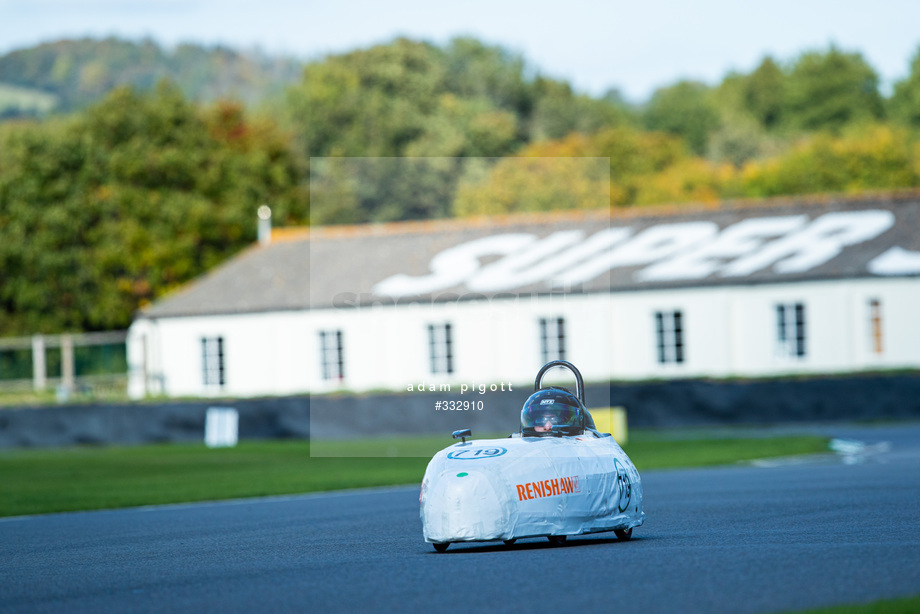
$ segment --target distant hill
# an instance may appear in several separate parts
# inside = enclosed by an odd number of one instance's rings
[[[11,117],[34,116],[42,115],[54,110],[58,105],[58,97],[32,88],[25,88],[0,82],[0,120]]]
[[[116,38],[61,40],[11,52],[0,57],[0,117],[41,114],[51,110],[65,112],[80,108],[100,99],[115,87],[128,84],[146,91],[164,78],[174,81],[188,98],[201,101],[229,98],[237,99],[251,105],[281,92],[285,86],[298,80],[302,76],[303,64],[296,60],[242,52],[223,47],[208,47],[186,44],[173,48],[165,48],[150,40],[135,42]]]

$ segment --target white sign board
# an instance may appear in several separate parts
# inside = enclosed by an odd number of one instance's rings
[[[235,408],[213,407],[207,409],[205,429],[205,445],[211,448],[218,447],[234,447],[238,441],[238,412]]]

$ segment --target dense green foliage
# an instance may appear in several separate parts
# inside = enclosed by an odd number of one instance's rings
[[[369,439],[326,444],[326,456],[311,455],[311,444],[304,441],[244,441],[234,448],[207,449],[204,445],[156,445],[132,447],[85,447],[39,450],[0,450],[0,516],[96,509],[298,493],[401,484],[420,484],[430,456],[452,442],[442,435],[380,440]],[[799,437],[668,441],[666,446],[653,434],[646,434],[624,447],[640,471],[656,468],[726,464],[748,459],[826,452],[828,440],[817,437]]]
[[[894,91],[889,103],[890,113],[892,119],[915,129],[920,128],[920,48],[912,60],[909,76],[905,79],[895,84]]]
[[[786,78],[785,91],[786,113],[789,121],[793,127],[808,130],[830,129],[837,130],[851,123],[881,118],[883,110],[882,98],[878,90],[878,76],[859,54],[845,54],[832,47],[827,53],[810,52],[803,55],[795,63]]]
[[[661,89],[655,93],[645,109],[643,116],[646,127],[652,130],[666,132],[682,137],[695,154],[700,155],[705,153],[709,134],[719,125],[718,110],[709,98],[706,86],[700,83],[684,81],[670,87]]]
[[[121,88],[82,115],[33,126],[14,126],[5,133],[0,150],[0,304],[0,332],[116,329],[127,326],[134,311],[147,301],[211,268],[254,239],[253,213],[260,204],[271,201],[281,221],[303,222],[307,215],[300,186],[301,171],[289,146],[271,124],[248,121],[239,107],[225,103],[204,110],[187,101],[176,88],[164,84],[146,97]]]
[[[279,93],[300,75],[303,65],[295,60],[247,54],[223,47],[205,47],[185,43],[169,51],[151,41],[134,42],[115,38],[101,40],[87,39],[57,41],[11,52],[0,57],[0,82],[34,90],[56,98],[58,111],[71,111],[97,101],[119,86],[129,85],[141,90],[152,90],[161,79],[168,79],[176,83],[187,97],[201,101],[212,101],[222,98],[231,98],[253,103]],[[30,114],[34,107],[11,106],[8,115],[16,115],[19,108],[23,114]],[[0,115],[6,108],[0,104]]]
[[[920,187],[920,52],[914,57],[909,76],[895,85],[893,97],[886,102],[879,92],[878,77],[861,55],[830,47],[826,52],[810,51],[785,64],[767,57],[749,74],[730,74],[714,88],[698,82],[682,81],[658,90],[638,112],[643,131],[632,122],[527,145],[516,153],[520,156],[597,156],[610,158],[610,202],[611,206],[690,202],[712,202],[734,198],[759,198],[783,195],[826,193],[847,193]],[[550,205],[532,196],[535,192],[555,193],[563,186],[574,195],[593,179],[577,171],[554,175],[535,171],[532,164],[507,158],[496,165],[492,173],[461,184],[453,209],[458,216],[571,207],[571,199],[558,199]],[[526,190],[508,191],[507,185],[526,185]]]
[[[259,98],[291,77],[297,62],[251,58],[229,50],[182,46],[168,52],[150,42],[60,41],[0,57],[0,91],[18,109],[47,110],[54,97],[73,114],[0,123],[0,335],[122,328],[136,309],[221,262],[255,239],[255,208],[270,203],[276,225],[379,222],[556,209],[715,201],[728,198],[920,188],[920,51],[888,100],[880,94],[877,75],[860,54],[840,50],[810,51],[786,62],[767,57],[748,74],[730,73],[717,86],[685,80],[659,89],[644,105],[630,106],[613,91],[599,98],[577,93],[565,82],[540,75],[517,54],[462,37],[441,46],[404,39],[313,61],[272,105],[248,108],[221,97]],[[603,164],[573,158],[607,158]]]
[[[400,39],[388,44],[333,57],[307,67],[302,82],[287,92],[291,123],[304,153],[312,157],[344,156],[376,159],[353,163],[328,162],[311,170],[319,185],[313,185],[312,218],[315,223],[387,221],[449,216],[456,185],[466,169],[460,158],[509,156],[527,143],[546,138],[560,138],[572,132],[591,132],[628,121],[629,113],[614,101],[575,94],[567,84],[527,74],[523,60],[497,47],[490,47],[471,39],[457,39],[442,48],[426,43]],[[379,160],[392,157],[417,158],[453,158],[449,160]],[[338,187],[350,185],[356,189],[344,191]],[[327,190],[327,178],[336,186]]]

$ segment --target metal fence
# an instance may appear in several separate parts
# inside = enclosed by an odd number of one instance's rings
[[[49,335],[36,335],[25,337],[0,338],[0,392],[21,392],[55,390],[60,395],[68,396],[74,393],[83,393],[92,396],[116,396],[125,394],[127,385],[126,331]]]

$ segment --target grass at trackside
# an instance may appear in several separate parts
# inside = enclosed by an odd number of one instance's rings
[[[624,448],[639,470],[722,465],[735,462],[774,457],[814,454],[828,451],[829,438],[810,436],[730,439],[726,438],[692,440],[660,440],[646,436],[631,440]]]
[[[302,441],[244,442],[233,448],[208,449],[202,444],[169,444],[132,447],[81,447],[51,450],[20,450],[0,453],[0,516],[110,508],[309,492],[419,482],[428,460],[421,458],[310,458],[309,443]]]
[[[806,611],[800,614],[912,614],[920,612],[920,596],[915,597],[880,601],[867,604],[839,606]]]
[[[0,516],[125,507],[297,493],[364,487],[419,483],[431,454],[453,442],[446,436],[343,442],[344,452],[358,457],[311,457],[308,441],[244,441],[234,448],[208,449],[202,444],[168,444],[131,447],[78,447],[58,449],[0,451]],[[656,468],[725,464],[748,459],[827,451],[827,439],[816,437],[791,437],[735,440],[657,441],[647,436],[624,447],[640,471]]]
[[[793,437],[751,438],[663,439],[655,435],[654,431],[642,430],[623,448],[640,470],[718,465],[761,458],[819,453],[828,451],[828,439],[821,437]],[[445,436],[421,436],[419,437],[387,438],[338,442],[314,442],[312,452],[313,456],[362,457],[422,457],[428,460],[434,453],[453,442]],[[505,435],[477,435],[475,439],[503,438]]]

